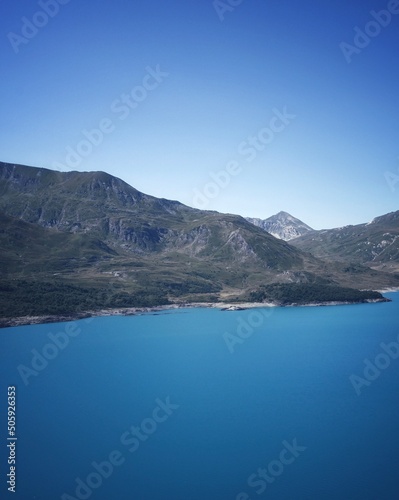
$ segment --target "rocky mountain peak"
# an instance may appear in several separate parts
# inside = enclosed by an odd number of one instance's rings
[[[294,217],[286,211],[281,211],[276,214],[266,219],[252,218],[247,218],[247,220],[256,226],[260,227],[277,238],[287,241],[291,240],[309,232],[312,228],[300,220]]]

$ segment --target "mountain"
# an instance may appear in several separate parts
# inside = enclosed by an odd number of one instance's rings
[[[62,172],[0,162],[0,316],[79,313],[100,308],[147,306],[171,303],[242,300],[266,285],[280,284],[319,288],[328,286],[329,296],[349,296],[338,287],[372,289],[399,285],[399,277],[360,265],[354,268],[338,262],[326,263],[253,225],[240,216],[190,208],[176,201],[156,198],[140,192],[123,181],[104,172]],[[365,297],[354,294],[362,301]]]
[[[399,272],[399,210],[373,219],[371,222],[357,225],[351,225],[334,229],[310,232],[296,239],[292,243],[295,247],[311,253],[316,256],[325,260],[344,261],[367,265],[372,268],[392,272]]]
[[[258,218],[253,218],[245,217],[248,221],[256,226],[261,228],[277,238],[287,241],[289,241],[307,233],[313,229],[287,212],[281,211],[279,213],[263,220]]]
[[[189,258],[194,257],[223,261],[229,259],[237,263],[253,263],[268,269],[285,269],[301,265],[303,257],[301,252],[263,232],[255,229],[240,216],[222,214],[190,208],[176,201],[160,199],[141,193],[121,180],[103,172],[58,172],[45,169],[0,163],[0,211],[7,215],[44,228],[77,235],[89,235],[102,241],[119,255],[129,255],[150,256],[154,254],[165,257],[177,252]]]

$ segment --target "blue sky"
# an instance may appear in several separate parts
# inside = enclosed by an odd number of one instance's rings
[[[68,1],[54,6],[55,0],[32,1],[2,2],[0,19],[1,107],[0,160],[63,170],[103,170],[120,177],[141,191],[197,207],[264,218],[284,209],[317,229],[367,222],[378,215],[399,209],[399,183],[392,189],[384,176],[385,172],[399,173],[399,14],[392,14],[384,27],[369,25],[369,30],[379,31],[363,49],[354,46],[355,26],[363,31],[373,18],[370,12],[390,8],[399,10],[396,1],[380,0],[273,1],[267,0],[220,1],[218,13],[212,0],[145,0]],[[340,46],[343,41],[357,48],[347,61]],[[81,151],[74,163],[68,162],[67,151]],[[42,13],[46,3],[55,13],[47,19]],[[101,125],[107,133],[88,134]],[[40,25],[30,33],[26,21]],[[121,101],[132,92],[130,107]],[[250,145],[260,135],[265,141]],[[88,143],[84,131],[95,144]],[[292,118],[281,120],[281,113]]]

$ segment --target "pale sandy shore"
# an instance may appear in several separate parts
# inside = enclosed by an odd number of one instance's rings
[[[384,293],[397,292],[399,291],[399,287],[397,288],[387,288],[379,290],[376,290],[380,293]]]
[[[26,316],[13,318],[0,318],[0,328],[29,325],[75,321],[88,318],[114,316],[125,316],[147,314],[154,314],[181,309],[198,308],[215,308],[224,311],[233,311],[250,309],[255,308],[264,308],[281,307],[281,304],[269,303],[252,303],[248,302],[238,303],[216,302],[218,303],[203,302],[205,303],[182,303],[159,306],[148,307],[117,308],[88,311],[84,313],[79,313],[71,315]],[[287,304],[282,307],[315,307],[345,305],[353,305],[357,304],[356,302],[334,301],[328,302],[317,302],[306,304]],[[399,291],[399,289],[388,289],[380,292],[382,293]],[[378,300],[369,300],[365,302],[371,303],[382,302]]]

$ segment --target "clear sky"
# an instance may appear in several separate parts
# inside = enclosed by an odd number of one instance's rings
[[[190,206],[265,218],[283,209],[317,229],[367,222],[375,216],[399,209],[399,183],[391,189],[383,173],[399,174],[399,2],[388,0],[301,0],[221,0],[216,6],[212,0],[107,0],[103,1],[53,0],[2,2],[0,19],[1,97],[0,160],[63,170],[103,170],[117,176],[145,193],[180,201]],[[397,13],[382,16],[378,25],[370,12],[389,8]],[[358,37],[355,44],[355,26],[363,31],[367,28],[370,38]],[[346,48],[346,57],[340,45],[344,41],[355,49]],[[102,133],[88,133],[101,127]],[[43,15],[44,7],[53,16]]]

